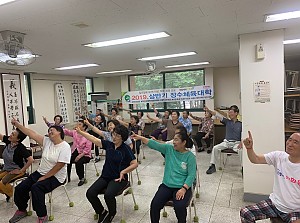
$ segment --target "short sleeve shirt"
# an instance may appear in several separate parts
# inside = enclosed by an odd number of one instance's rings
[[[67,174],[67,165],[65,165],[70,163],[71,155],[71,150],[70,145],[66,142],[64,141],[59,144],[54,144],[48,137],[44,137],[43,144],[43,149],[42,158],[39,167],[37,171],[42,175],[44,175],[47,173],[59,162],[65,163],[64,167],[62,168],[54,175],[60,183],[62,183],[66,180]]]
[[[8,136],[4,135],[3,137],[3,141],[6,145],[6,146],[3,152],[4,166],[4,170],[10,171],[14,169],[21,169],[24,167],[24,163],[27,162],[27,158],[32,155],[31,154],[22,143],[18,143],[14,148],[11,147],[11,143]],[[14,154],[12,156],[7,153],[10,152]],[[12,159],[10,158],[11,156],[12,158]]]
[[[120,172],[124,169],[125,169],[130,165],[131,161],[136,159],[130,147],[124,143],[122,143],[120,147],[116,148],[115,147],[114,143],[111,142],[106,140],[102,140],[102,149],[106,150],[106,157],[102,172],[101,177],[109,181],[120,177]],[[128,176],[126,174],[125,179],[128,179]]]

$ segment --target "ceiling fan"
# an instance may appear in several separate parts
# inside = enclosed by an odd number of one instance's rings
[[[0,41],[0,64],[4,64],[10,66],[25,66],[30,64],[34,62],[38,56],[33,53],[29,48],[23,45],[24,38],[25,34],[23,33],[6,30],[4,31],[0,31],[1,37],[2,37],[2,41]]]
[[[161,71],[160,70],[156,70],[156,61],[146,61],[146,64],[147,70],[144,74],[143,73],[141,77],[144,78],[151,78],[159,74],[160,74]]]

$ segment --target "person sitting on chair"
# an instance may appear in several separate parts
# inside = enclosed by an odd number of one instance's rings
[[[188,118],[189,116],[189,111],[186,111],[186,110],[182,112],[182,116],[180,116],[178,120],[180,121],[178,122],[181,122],[186,129],[189,136],[192,134],[192,123],[190,119]]]
[[[167,141],[169,141],[173,139],[175,135],[175,130],[177,126],[183,126],[183,124],[178,120],[180,115],[178,111],[172,111],[171,115],[171,119],[167,119],[151,118],[148,113],[147,115],[148,119],[152,120],[153,121],[158,122],[166,126],[167,128]]]
[[[60,115],[55,115],[54,118],[54,123],[49,123],[51,122],[47,121],[46,117],[43,116],[43,119],[45,123],[47,126],[47,127],[56,126],[61,126],[59,127],[64,128],[64,124],[62,124],[63,120],[63,117]]]
[[[253,223],[257,220],[280,217],[284,222],[293,223],[300,223],[300,150],[300,133],[295,133],[290,136],[286,142],[286,151],[275,151],[262,155],[257,155],[253,148],[253,139],[250,131],[248,131],[248,137],[243,140],[244,145],[246,148],[248,157],[251,162],[255,164],[266,164],[274,166],[275,171],[273,191],[268,199],[260,202],[256,204],[247,206],[241,209],[240,213],[241,221],[243,223]]]
[[[97,115],[94,120],[93,125],[95,127],[100,130],[105,131],[106,127],[106,121],[104,115],[100,114],[102,115]],[[99,162],[100,160],[100,155],[99,148],[93,144],[93,147],[95,151],[95,163]],[[91,130],[89,130],[88,133],[93,135],[98,138],[99,138],[103,137],[93,131]],[[84,119],[85,121],[85,118]]]
[[[13,194],[13,187],[10,183],[19,178],[23,177],[25,174],[27,169],[30,167],[34,160],[31,154],[21,142],[27,137],[21,130],[17,128],[8,136],[0,134],[0,140],[6,144],[2,154],[2,156],[4,163],[3,169],[0,172],[0,193],[6,194],[6,201],[8,202],[10,198]],[[24,165],[24,160],[26,162]]]
[[[139,135],[142,135],[142,130],[140,126],[138,125],[139,121],[139,120],[138,116],[132,115],[130,118],[130,123],[129,123],[119,120],[120,124],[121,124],[128,128],[129,132],[129,133],[133,132]],[[137,161],[140,153],[140,151],[141,141],[139,140],[133,144],[133,152],[137,154]]]
[[[14,201],[18,209],[8,223],[14,223],[27,216],[27,212],[28,202],[30,198],[30,191],[31,193],[33,210],[36,211],[38,218],[38,223],[48,222],[47,210],[45,203],[45,195],[64,183],[67,176],[67,169],[66,164],[70,163],[71,151],[69,144],[63,140],[64,138],[64,133],[62,128],[58,126],[51,126],[48,130],[48,136],[39,135],[38,133],[23,126],[16,120],[12,118],[12,124],[43,147],[43,151],[41,161],[37,171],[34,172],[27,178],[15,187]]]
[[[72,181],[71,180],[71,174],[72,164],[75,163],[76,172],[79,178],[79,181],[78,186],[82,186],[83,185],[85,181],[84,174],[84,164],[89,162],[92,156],[91,152],[92,146],[92,142],[83,137],[74,130],[63,129],[66,136],[69,136],[73,138],[73,143],[71,147],[71,151],[72,153],[70,163],[67,168],[68,174],[68,182]],[[86,131],[88,127],[84,122],[83,120],[78,120],[77,124],[77,128],[81,129],[82,131]]]
[[[132,136],[135,140],[140,140],[150,148],[159,151],[165,155],[165,165],[163,181],[151,202],[150,213],[151,223],[159,223],[161,209],[164,207],[167,201],[172,199],[178,223],[186,223],[187,212],[186,208],[189,204],[192,194],[191,188],[196,176],[196,159],[192,152],[188,151],[186,148],[186,144],[190,139],[186,132],[180,132],[175,134],[173,142],[173,145],[163,143],[159,143],[154,140],[143,137],[133,133]]]
[[[151,137],[152,136],[157,139],[159,139],[159,135],[162,135],[162,141],[167,141],[167,129],[165,125],[159,122],[158,123],[158,128],[151,133]],[[167,110],[163,113],[165,114],[163,115],[157,111],[157,110],[154,106],[154,104],[152,104],[152,106],[154,110],[154,112],[157,118],[162,120],[169,119],[170,114],[171,112]]]
[[[111,115],[104,114],[102,111],[101,115],[102,114],[110,120],[123,120],[122,116],[119,115],[119,112],[117,108],[112,108],[111,111]]]
[[[200,122],[199,124],[198,131],[195,136],[194,138],[197,144],[198,150],[198,152],[200,152],[204,151],[204,149],[202,145],[202,139],[205,141],[207,149],[207,153],[211,153],[210,146],[212,136],[213,138],[214,126],[214,122],[212,118],[212,114],[210,112],[206,111],[205,114],[205,118],[192,115],[192,113],[189,114],[191,117],[192,118]]]
[[[139,127],[140,125],[140,127],[143,133],[145,127],[145,123],[143,119],[142,119],[144,115],[145,114],[141,111],[138,111],[137,114],[137,116],[139,120],[137,124]],[[130,117],[131,117],[134,115],[130,112],[132,111],[127,112],[129,113]]]
[[[99,139],[78,128],[77,127],[77,132],[91,141],[100,148],[106,150],[106,158],[103,167],[101,175],[91,186],[86,192],[86,196],[89,201],[92,205],[95,211],[99,216],[98,222],[105,223],[110,223],[113,219],[116,214],[116,197],[118,193],[128,185],[128,176],[127,174],[137,168],[138,164],[136,159],[130,147],[124,143],[127,140],[129,133],[126,127],[121,125],[116,125],[112,133],[113,142],[108,141]],[[106,189],[104,197],[108,210],[109,211],[105,210],[98,197],[99,194]]]
[[[240,122],[237,118],[239,111],[238,107],[236,105],[232,105],[229,109],[228,113],[229,119],[214,111],[209,110],[206,106],[205,110],[219,118],[222,124],[226,125],[226,133],[225,138],[222,143],[219,144],[214,146],[212,151],[210,164],[211,164],[206,173],[209,174],[216,172],[216,166],[215,168],[216,161],[220,152],[223,150],[230,148],[234,151],[239,153],[240,157],[241,165],[242,163],[242,153],[240,150],[241,146],[242,146],[241,142],[242,122]]]
[[[186,145],[186,149],[192,152],[195,156],[196,158],[196,149],[194,144],[191,138],[190,137],[187,141]],[[181,132],[187,134],[187,131],[185,127],[183,126],[177,126],[175,131],[175,135],[176,134]],[[164,143],[168,144],[173,145],[173,141],[174,139],[171,140]],[[152,139],[157,141],[160,142],[153,137],[153,139],[151,136]]]

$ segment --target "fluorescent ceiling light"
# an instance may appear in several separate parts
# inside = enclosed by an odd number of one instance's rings
[[[171,58],[180,57],[194,55],[198,53],[195,52],[188,52],[184,53],[180,53],[176,54],[165,55],[159,56],[147,57],[138,59],[138,60],[143,61],[153,60],[164,59]]]
[[[202,65],[206,65],[210,63],[208,62],[200,62],[198,63],[193,63],[187,64],[173,65],[165,66],[165,68],[173,68],[182,67],[193,66]]]
[[[292,19],[296,18],[300,18],[300,11],[292,11],[294,12],[281,13],[277,14],[267,15],[265,17],[265,22],[270,22],[284,20]]]
[[[155,39],[162,38],[170,36],[168,33],[164,32],[160,32],[156,33],[131,37],[119,39],[107,41],[97,42],[96,43],[84,44],[84,46],[93,48],[109,46],[130,43],[143,41]]]
[[[300,43],[300,39],[294,39],[292,40],[287,40],[283,41],[283,44],[287,45],[288,44],[293,44]]]
[[[17,0],[0,0],[0,5],[5,5],[3,4],[9,3]]]
[[[108,71],[96,73],[99,74],[108,74],[119,73],[130,72],[133,70],[119,70],[115,71]]]
[[[76,69],[80,68],[95,67],[100,65],[96,64],[84,64],[82,65],[78,65],[63,67],[53,68],[56,70],[65,70]]]

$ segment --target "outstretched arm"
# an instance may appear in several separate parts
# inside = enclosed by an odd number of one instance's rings
[[[267,164],[266,160],[264,155],[258,155],[254,152],[253,147],[253,140],[252,135],[250,131],[248,131],[248,136],[247,138],[243,140],[243,142],[247,150],[247,154],[250,161],[255,164]]]
[[[101,148],[102,148],[102,143],[100,139],[95,137],[96,136],[91,135],[88,133],[84,131],[82,131],[78,128],[76,128],[77,133],[81,135],[93,143],[97,146]]]
[[[49,122],[46,118],[47,117],[42,116],[44,121],[47,126],[49,126],[50,123]]]
[[[153,102],[152,107],[153,109],[156,116],[158,113],[159,113],[155,107]]]
[[[223,115],[218,112],[211,110],[207,107],[205,105],[204,110],[210,113],[222,121],[222,119],[225,117]]]
[[[129,123],[125,122],[122,120],[117,120],[119,121],[121,125],[125,126],[127,129],[129,127]]]
[[[190,113],[189,116],[194,119],[198,121],[202,121],[202,118],[197,116],[192,115],[192,113]]]
[[[151,115],[147,114],[147,118],[155,122],[156,122],[162,123],[163,122],[162,119],[157,118],[153,118],[149,116]]]
[[[43,142],[44,136],[43,136],[28,128],[27,128],[19,123],[14,117],[11,121],[12,125],[13,125],[17,128],[21,130],[25,135],[30,136],[28,137],[36,141],[39,145],[43,145]]]
[[[105,137],[102,130],[101,130],[94,126],[86,119],[85,118],[84,123],[87,124],[90,129],[97,134],[102,137],[105,138]]]

